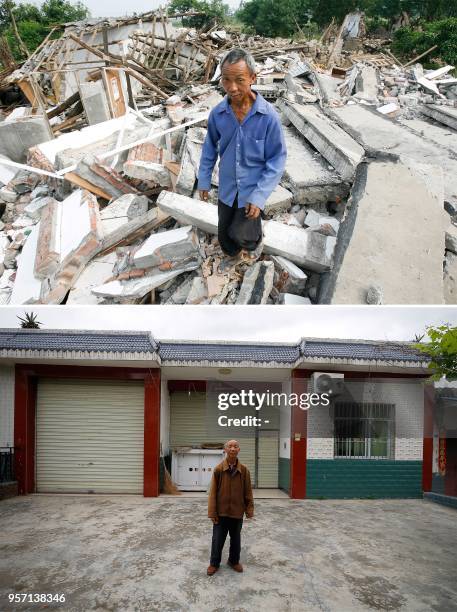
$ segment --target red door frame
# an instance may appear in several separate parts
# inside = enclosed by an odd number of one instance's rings
[[[144,382],[144,467],[143,494],[146,498],[159,496],[160,429],[160,392],[161,380],[160,369],[118,367],[27,364],[16,364],[15,369],[14,434],[16,475],[19,494],[25,495],[35,492],[35,440],[36,418],[36,398],[37,382],[39,378],[65,378],[99,380],[127,380]]]
[[[294,499],[306,499],[307,429],[307,411],[304,411],[297,406],[291,406],[290,473],[290,497]],[[434,390],[432,385],[424,385],[424,413],[423,488],[424,492],[431,490],[433,438],[433,426]],[[420,380],[429,377],[427,375],[357,371],[345,371],[324,367],[326,372],[343,372],[346,379],[357,378],[366,380],[371,379],[378,379],[399,378]],[[296,394],[307,393],[308,380],[313,373],[322,370],[308,369],[297,369],[292,371],[292,380],[291,391]],[[429,434],[431,421],[431,434]]]

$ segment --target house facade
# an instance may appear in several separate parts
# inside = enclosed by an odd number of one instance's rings
[[[68,492],[160,495],[165,465],[184,490],[205,490],[214,463],[220,460],[220,444],[233,437],[240,441],[240,459],[249,467],[256,488],[285,490],[294,499],[420,497],[432,486],[433,434],[427,427],[434,409],[435,396],[424,357],[404,343],[307,339],[294,343],[257,343],[156,341],[148,332],[118,332],[0,329],[0,448],[14,447],[15,470],[19,494]],[[232,405],[228,410],[217,403],[222,394],[239,396],[252,390],[273,400],[261,407]],[[332,400],[303,407],[298,400],[317,392],[320,384],[330,385]],[[252,425],[252,419],[261,415],[261,425]]]

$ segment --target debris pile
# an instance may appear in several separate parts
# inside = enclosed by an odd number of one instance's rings
[[[414,60],[403,66],[387,49],[385,42],[366,39],[361,13],[349,14],[341,27],[330,26],[320,41],[295,42],[249,37],[214,27],[204,33],[182,27],[160,11],[130,20],[70,24],[60,39],[49,37],[21,67],[11,70],[4,80],[19,86],[28,102],[9,108],[0,124],[0,304],[101,304],[124,303],[185,304],[457,303],[457,81],[449,65],[429,72]],[[220,57],[235,45],[251,50],[258,66],[255,90],[274,103],[281,116],[288,153],[284,176],[266,203],[263,223],[263,251],[257,259],[231,262],[222,252],[217,239],[217,205],[218,167],[214,169],[209,203],[199,200],[196,181],[209,112],[223,97],[218,85]]]

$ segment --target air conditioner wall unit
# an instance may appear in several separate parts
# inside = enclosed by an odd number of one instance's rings
[[[325,393],[329,395],[330,399],[334,398],[340,395],[344,392],[344,373],[314,372],[310,378],[310,387],[309,391],[313,393],[317,393],[321,394]]]

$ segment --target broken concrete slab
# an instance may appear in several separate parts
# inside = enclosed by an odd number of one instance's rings
[[[424,104],[419,106],[419,109],[421,113],[430,117],[436,121],[449,127],[456,131],[457,131],[457,108],[442,105],[430,104]]]
[[[281,256],[292,261],[301,267],[318,272],[323,272],[331,269],[333,258],[333,253],[336,242],[336,238],[309,231],[304,229],[292,226],[288,226],[275,221],[267,221],[263,223],[264,247],[264,252]]]
[[[113,298],[122,301],[134,301],[143,298],[147,293],[169,281],[171,279],[185,272],[197,269],[199,263],[194,263],[169,271],[162,271],[155,269],[141,277],[127,280],[125,281],[115,280],[93,288],[92,292],[95,296]]]
[[[0,276],[3,275],[4,271],[4,265],[5,255],[6,251],[10,245],[10,241],[8,237],[5,233],[1,232],[0,233]]]
[[[434,122],[425,118],[401,118],[398,120],[401,124],[427,141],[431,141],[440,147],[444,147],[448,149],[452,152],[457,150],[457,132],[445,125]]]
[[[9,188],[5,186],[0,189],[0,200],[1,200],[8,203],[12,203],[16,202],[19,197],[19,193],[12,189],[9,189]]]
[[[157,199],[157,205],[159,209],[171,216],[183,225],[193,225],[211,234],[218,234],[218,213],[217,206],[206,202],[164,190],[159,195]]]
[[[9,303],[14,305],[17,304],[34,304],[40,302],[41,286],[41,280],[37,278],[34,273],[34,268],[35,260],[38,244],[38,239],[40,227],[39,222],[32,230],[27,239],[21,253],[17,258],[18,263],[18,267],[14,284]]]
[[[24,209],[24,213],[32,219],[32,220],[37,221],[41,218],[41,215],[44,209],[50,201],[55,199],[48,196],[39,197],[32,200]]]
[[[193,191],[196,179],[196,172],[191,160],[189,150],[187,146],[185,146],[181,162],[180,170],[177,179],[175,187],[175,191],[180,194],[188,196],[191,196]]]
[[[441,147],[410,131],[400,124],[382,116],[374,110],[358,105],[346,106],[332,109],[327,112],[332,117],[365,147],[370,156],[374,158],[382,154],[398,155],[402,161],[422,164],[428,159],[433,165],[439,158],[439,163],[444,173],[444,189],[445,199],[452,203],[457,204],[457,160],[452,152],[443,146]]]
[[[7,122],[7,121],[0,122],[0,153],[15,162],[22,163],[26,162],[29,148],[41,143],[49,141],[54,137],[47,117],[40,115],[33,115],[21,118],[14,121]]]
[[[141,268],[158,267],[162,270],[170,270],[176,267],[182,267],[183,263],[193,260],[200,260],[198,238],[191,225],[171,230],[153,234],[144,242],[135,254],[133,258],[135,268]]]
[[[38,242],[38,246],[35,259],[34,273],[37,278],[43,279],[55,272],[61,263],[61,242],[62,206],[59,202],[52,198],[47,198],[48,202],[42,212]]]
[[[167,305],[180,305],[185,304],[188,296],[192,287],[193,280],[195,277],[191,272],[183,282],[181,282],[174,292],[171,295],[171,296],[163,302]]]
[[[319,107],[312,105],[301,105],[281,99],[278,104],[282,111],[303,136],[308,140],[339,173],[344,180],[352,180],[357,166],[363,158],[365,152],[362,146],[347,133],[326,116]]]
[[[271,256],[271,260],[273,261],[275,268],[279,275],[279,279],[275,283],[275,287],[281,292],[297,294],[301,294],[304,292],[308,276],[297,266],[292,262],[280,256]]]
[[[112,226],[108,233],[106,224],[109,220],[100,221],[105,233],[100,243],[100,247],[98,252],[105,252],[117,246],[128,244],[132,241],[141,238],[158,227],[168,219],[168,215],[157,208],[152,208],[144,214],[113,228]]]
[[[293,198],[293,194],[289,190],[285,188],[278,184],[277,186],[266,201],[264,209],[264,214],[270,215],[287,210],[291,206]]]
[[[238,297],[236,303],[237,305],[260,304],[265,304],[273,287],[274,273],[274,266],[273,262],[267,261],[260,261],[251,266],[245,273]]]
[[[337,198],[345,198],[349,191],[349,184],[344,182],[338,173],[334,170],[330,170],[325,159],[308,144],[301,136],[295,127],[283,127],[288,155],[286,161],[285,171],[281,183],[293,193],[294,203],[312,205],[325,205],[329,200],[333,201]]]
[[[439,168],[425,165],[385,161],[374,161],[361,165],[357,173],[350,202],[340,228],[333,269],[323,277],[320,289],[319,302],[337,304],[366,304],[368,291],[374,285],[380,287],[385,304],[443,304],[443,276],[442,272],[446,215],[442,206],[442,176]]]
[[[117,259],[116,253],[114,252],[92,259],[84,269],[79,277],[71,288],[69,292],[66,305],[95,305],[100,303],[100,299],[92,293],[92,289],[107,282],[113,276],[113,269]]]

